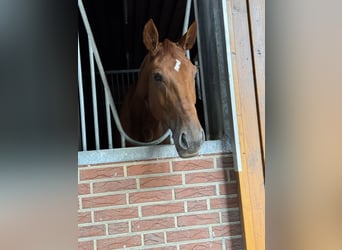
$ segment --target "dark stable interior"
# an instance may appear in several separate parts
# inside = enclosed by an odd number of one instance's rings
[[[142,41],[142,34],[145,23],[152,18],[159,32],[159,38],[162,42],[166,37],[172,41],[176,41],[182,36],[182,32],[186,5],[186,0],[129,0],[107,1],[101,0],[95,1],[85,0],[83,1],[99,52],[105,70],[134,69],[139,68],[140,64],[147,52]],[[79,21],[79,33],[81,41],[87,39],[81,18]],[[82,55],[88,55],[87,46],[82,46],[81,51]],[[83,70],[87,72],[87,66],[89,69],[89,64],[84,57]],[[194,19],[193,9],[191,10],[189,26]],[[88,44],[83,42],[80,44]],[[193,51],[197,50],[194,47]]]

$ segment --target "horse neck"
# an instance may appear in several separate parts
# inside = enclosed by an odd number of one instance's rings
[[[148,54],[143,61],[141,65],[138,79],[133,97],[135,101],[135,107],[134,109],[138,112],[135,112],[136,116],[135,118],[137,123],[144,128],[148,129],[153,131],[153,136],[155,140],[165,133],[168,128],[162,125],[162,123],[154,118],[150,110],[147,99],[148,99],[148,85],[149,77],[151,70],[151,68],[148,62],[150,59]]]

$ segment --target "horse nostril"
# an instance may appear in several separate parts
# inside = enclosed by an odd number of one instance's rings
[[[186,133],[184,132],[182,132],[179,138],[179,145],[185,150],[186,150],[190,147],[189,146],[186,136]]]

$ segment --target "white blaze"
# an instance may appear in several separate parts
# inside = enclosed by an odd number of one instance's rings
[[[181,62],[177,59],[176,58],[176,63],[174,67],[174,69],[178,72],[180,68]]]

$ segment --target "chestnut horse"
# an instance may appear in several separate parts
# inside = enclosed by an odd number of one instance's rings
[[[161,136],[170,128],[177,151],[180,157],[191,157],[197,155],[205,138],[204,132],[200,124],[195,107],[196,100],[195,87],[195,77],[197,69],[185,55],[185,51],[191,49],[195,43],[196,37],[197,27],[194,21],[185,35],[176,43],[166,39],[162,42],[158,41],[159,34],[151,18],[145,25],[143,33],[143,40],[148,52],[141,65],[138,81],[129,91],[123,103],[121,111],[121,117],[122,126],[126,133],[133,139],[146,142],[157,139]]]

